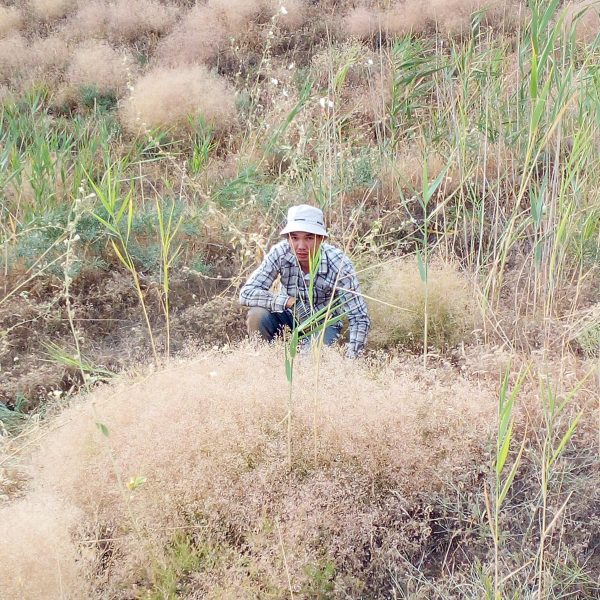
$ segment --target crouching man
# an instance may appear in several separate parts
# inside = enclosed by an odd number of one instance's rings
[[[307,205],[300,205],[289,208],[286,227],[280,232],[284,239],[270,250],[259,267],[252,273],[240,293],[240,304],[250,307],[247,321],[249,334],[259,334],[265,341],[271,341],[287,328],[291,329],[324,309],[328,317],[323,335],[324,344],[334,344],[340,336],[342,325],[339,319],[331,321],[343,314],[349,321],[349,341],[346,354],[353,359],[363,352],[370,324],[366,304],[361,294],[355,271],[350,259],[339,249],[323,241],[328,237],[321,209]],[[279,293],[273,293],[270,288],[279,276],[281,285]],[[314,276],[311,283],[311,264]]]

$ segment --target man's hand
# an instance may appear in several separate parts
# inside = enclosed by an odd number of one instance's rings
[[[290,309],[295,305],[296,299],[295,297],[289,297],[285,305],[286,309]]]

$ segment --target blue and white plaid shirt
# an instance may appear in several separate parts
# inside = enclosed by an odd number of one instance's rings
[[[340,305],[332,311],[332,317],[344,313],[349,322],[349,338],[348,355],[353,356],[360,354],[365,346],[370,323],[366,304],[361,294],[357,277],[350,259],[340,250],[326,243],[321,243],[321,260],[314,280],[312,309],[313,313],[329,306]],[[301,322],[311,314],[311,303],[309,299],[310,278],[303,273],[296,257],[288,241],[284,240],[273,247],[265,257],[262,263],[250,276],[240,293],[240,301],[242,305],[252,307],[256,306],[265,308],[272,312],[283,312],[290,297],[296,298],[294,309],[296,320]],[[270,289],[279,275],[281,286],[279,293],[273,293]]]

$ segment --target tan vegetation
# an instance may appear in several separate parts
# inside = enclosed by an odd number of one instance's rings
[[[177,7],[166,5],[155,0],[120,0],[107,6],[107,33],[110,40],[130,43],[145,36],[156,35],[162,35],[172,27],[178,15],[179,11]]]
[[[0,523],[13,525],[1,539],[0,556],[11,575],[1,583],[4,597],[36,598],[40,589],[59,590],[67,597],[77,596],[84,584],[87,596],[112,594],[138,586],[161,596],[170,589],[167,574],[187,574],[181,597],[255,597],[270,588],[269,598],[320,589],[315,573],[330,564],[327,584],[336,595],[398,589],[389,572],[412,579],[415,573],[397,561],[397,551],[416,558],[428,547],[447,544],[453,534],[461,541],[466,532],[434,530],[436,518],[449,524],[456,518],[467,527],[460,503],[444,512],[437,500],[463,494],[485,511],[482,495],[471,496],[479,486],[473,463],[484,473],[489,460],[488,439],[495,425],[497,359],[488,365],[478,358],[466,363],[464,377],[447,368],[429,372],[404,359],[373,368],[344,360],[332,350],[322,358],[320,388],[315,390],[311,356],[303,356],[298,367],[293,420],[293,471],[287,474],[283,419],[287,402],[279,347],[257,351],[245,345],[237,350],[199,355],[193,361],[98,392],[64,412],[33,457],[32,492],[22,500],[1,509]],[[518,427],[537,419],[535,386],[528,386]],[[318,465],[313,458],[313,414],[317,409]],[[187,562],[171,551],[179,545],[187,546]],[[581,430],[579,442],[583,447],[594,432]],[[29,515],[22,528],[13,526]],[[31,554],[31,547],[49,550]],[[585,393],[579,401],[586,407]]]
[[[472,282],[453,265],[437,261],[430,265],[427,283],[422,278],[416,260],[392,262],[386,265],[368,283],[368,295],[376,299],[369,302],[369,311],[373,321],[370,340],[374,347],[387,348],[396,347],[418,351],[423,349],[424,320],[428,319],[428,343],[437,350],[444,350],[470,338],[480,319]]]
[[[510,29],[520,22],[520,10],[517,3],[512,0],[490,3],[483,0],[408,0],[404,2],[386,3],[385,9],[367,7],[363,5],[350,10],[345,19],[345,27],[348,34],[361,38],[368,38],[381,34],[390,36],[411,34],[420,34],[436,29],[452,37],[467,34],[471,26],[471,17],[475,12],[483,11],[483,22],[498,28]]]
[[[78,4],[78,0],[30,0],[30,5],[34,15],[38,19],[44,21],[52,21],[64,17],[76,8]]]
[[[17,501],[2,509],[3,518],[0,524],[0,555],[5,565],[6,570],[0,583],[0,593],[3,598],[14,598],[33,599],[65,597],[74,598],[85,596],[85,588],[81,581],[82,573],[78,565],[80,558],[77,548],[73,545],[71,536],[77,529],[82,515],[71,504],[61,501],[56,494],[42,492]]]
[[[173,69],[167,68],[156,68],[148,72],[134,84],[134,88],[122,109],[122,118],[127,127],[134,131],[146,131],[159,127],[174,131],[184,131],[194,127],[194,121],[201,117],[209,124],[217,129],[224,129],[230,126],[234,111],[234,100],[233,93],[225,80],[210,72],[204,67],[198,65]]]
[[[74,51],[67,73],[67,79],[69,86],[74,92],[83,87],[93,87],[101,93],[111,92],[121,96],[126,89],[127,83],[133,79],[135,70],[131,57],[126,53],[115,50],[107,42],[98,42],[93,40],[82,44]]]
[[[3,37],[20,29],[23,25],[23,17],[18,8],[12,7],[0,6],[0,37]]]
[[[252,29],[252,23],[262,15],[266,6],[263,0],[210,0],[204,4],[197,4],[191,9],[170,34],[160,44],[157,52],[160,63],[170,66],[199,63],[209,63],[228,47],[239,45],[239,38],[244,38]]]
[[[27,44],[25,38],[19,34],[14,34],[8,37],[0,39],[0,80],[6,82],[20,73],[26,68],[28,61]]]
[[[21,3],[9,0],[0,11],[0,550],[1,598],[343,598],[596,600],[598,587],[598,384],[600,241],[597,12],[594,6],[574,23],[581,3],[446,1],[155,0]],[[247,345],[237,291],[274,242],[290,205],[303,202],[323,207],[331,241],[353,258],[374,322],[364,358],[346,362],[337,349],[303,351],[292,360],[292,341],[272,347]]]
[[[114,43],[133,43],[137,41],[148,42],[148,38],[164,35],[174,24],[179,14],[179,7],[152,0],[120,0],[108,2],[99,0],[84,3],[80,6],[77,12],[73,14],[62,30],[63,35],[71,39],[87,39],[91,37],[99,39],[107,39]]]

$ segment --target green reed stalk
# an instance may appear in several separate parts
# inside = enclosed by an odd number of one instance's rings
[[[162,300],[166,326],[166,348],[165,353],[167,360],[170,354],[170,274],[172,266],[180,254],[183,246],[180,244],[173,250],[174,240],[177,234],[183,219],[183,215],[180,215],[178,219],[174,221],[175,202],[172,202],[168,215],[165,217],[161,203],[157,197],[156,205],[159,229],[161,255],[162,277]]]
[[[430,250],[429,245],[430,223],[433,212],[429,212],[429,205],[432,198],[436,192],[445,176],[450,163],[444,168],[432,182],[429,181],[427,158],[426,156],[423,161],[422,184],[421,196],[416,197],[419,203],[423,213],[422,236],[420,242],[420,247],[417,248],[416,253],[420,277],[424,285],[425,293],[424,299],[423,364],[425,368],[427,367],[428,347],[429,311],[429,258]],[[439,206],[435,212],[439,212],[440,208]]]
[[[488,520],[494,544],[494,600],[501,600],[500,558],[499,554],[501,538],[500,519],[503,504],[511,487],[518,469],[526,443],[526,434],[524,437],[516,457],[507,473],[505,474],[511,443],[513,439],[514,409],[515,401],[528,371],[520,370],[513,388],[509,391],[510,368],[508,368],[503,376],[499,392],[498,411],[498,421],[496,441],[496,449],[494,465],[493,507],[490,501],[487,488],[484,488]]]
[[[591,375],[591,371],[560,401],[550,383],[542,379],[540,381],[540,397],[543,401],[542,405],[544,410],[545,430],[542,442],[542,449],[540,470],[541,478],[541,507],[540,538],[537,559],[537,594],[538,600],[545,598],[544,574],[546,570],[545,557],[546,543],[552,532],[558,519],[564,510],[569,500],[569,496],[549,523],[549,516],[548,497],[553,476],[553,468],[556,462],[564,452],[576,429],[584,411],[579,411],[569,424],[563,434],[558,432],[559,419],[571,403],[576,394]]]
[[[99,200],[105,212],[104,216],[93,212],[94,217],[104,226],[110,237],[111,244],[116,256],[132,277],[145,320],[155,362],[159,364],[159,359],[141,284],[135,263],[130,250],[130,238],[132,227],[134,209],[133,204],[133,193],[131,189],[122,198],[120,188],[121,186],[119,164],[107,163],[102,178],[98,184],[88,173],[88,180],[94,193]]]

